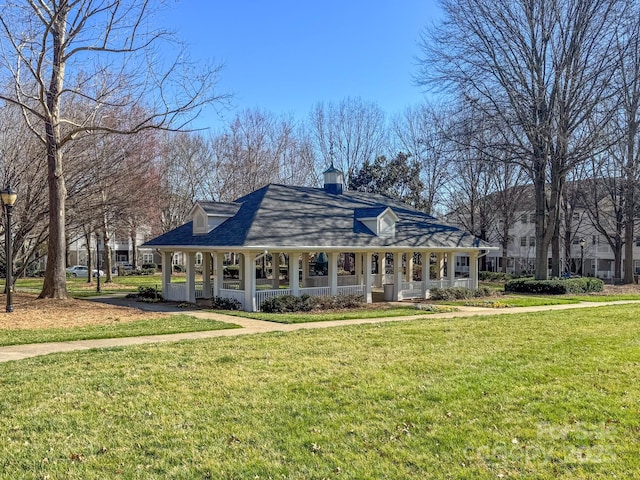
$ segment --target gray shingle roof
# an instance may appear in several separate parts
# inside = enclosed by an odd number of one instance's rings
[[[210,215],[235,215],[240,208],[242,205],[235,203],[215,202],[201,201],[196,202],[202,207],[205,212]]]
[[[323,248],[346,247],[365,248],[369,247],[450,249],[455,248],[490,248],[489,244],[456,227],[440,221],[429,215],[380,195],[348,191],[338,195],[327,193],[324,189],[270,184],[227,205],[240,205],[237,213],[206,235],[192,235],[192,223],[185,224],[144,244],[148,247],[206,247],[269,248],[274,250],[288,248],[311,247],[311,251],[319,251]],[[357,219],[359,213],[381,212],[389,206],[399,218],[395,228],[395,238],[382,238],[375,235]]]

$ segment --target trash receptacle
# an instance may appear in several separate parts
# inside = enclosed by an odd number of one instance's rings
[[[383,297],[385,301],[393,301],[394,297],[394,284],[384,284],[383,287],[384,295]]]

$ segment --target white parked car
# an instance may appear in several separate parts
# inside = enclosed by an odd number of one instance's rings
[[[67,274],[73,277],[88,277],[88,267],[81,265],[76,265],[66,269]],[[101,277],[105,276],[104,271],[100,270],[93,269],[92,274],[93,277],[97,277],[99,273]]]

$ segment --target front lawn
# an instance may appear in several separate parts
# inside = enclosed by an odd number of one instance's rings
[[[227,329],[232,328],[240,328],[236,325],[212,320],[202,319],[186,315],[173,315],[149,320],[138,320],[130,322],[119,322],[115,320],[110,324],[104,325],[93,325],[69,328],[15,329],[0,329],[0,346],[23,344],[95,339],[110,338],[118,338],[140,336]]]
[[[287,324],[315,322],[339,320],[394,317],[418,315],[433,313],[432,311],[424,311],[408,305],[409,306],[396,306],[389,308],[366,308],[341,311],[310,312],[288,313],[275,313],[232,311],[223,311],[219,312],[229,315]]]
[[[1,479],[75,478],[281,479],[496,479],[519,478],[552,479],[638,478],[640,474],[640,370],[640,318],[638,305],[453,319],[437,319],[323,329],[69,353],[0,364],[1,407],[0,436]]]
[[[160,291],[162,287],[161,274],[155,274],[153,275],[143,275],[113,276],[113,282],[109,283],[105,283],[104,278],[101,278],[101,289],[103,294],[124,293],[137,291],[139,286],[150,287],[156,288]],[[88,283],[86,278],[67,278],[67,289],[70,296],[78,298],[96,295],[97,281],[94,277],[91,283]],[[38,293],[42,290],[43,278],[19,278],[16,283],[16,290]],[[0,280],[0,288],[4,289],[4,280]],[[180,282],[183,277],[178,277],[172,281]]]

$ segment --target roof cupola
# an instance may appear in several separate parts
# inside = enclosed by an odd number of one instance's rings
[[[328,193],[335,194],[339,195],[343,193],[344,185],[344,176],[343,172],[335,168],[332,161],[330,168],[323,172],[324,180],[324,190]]]

